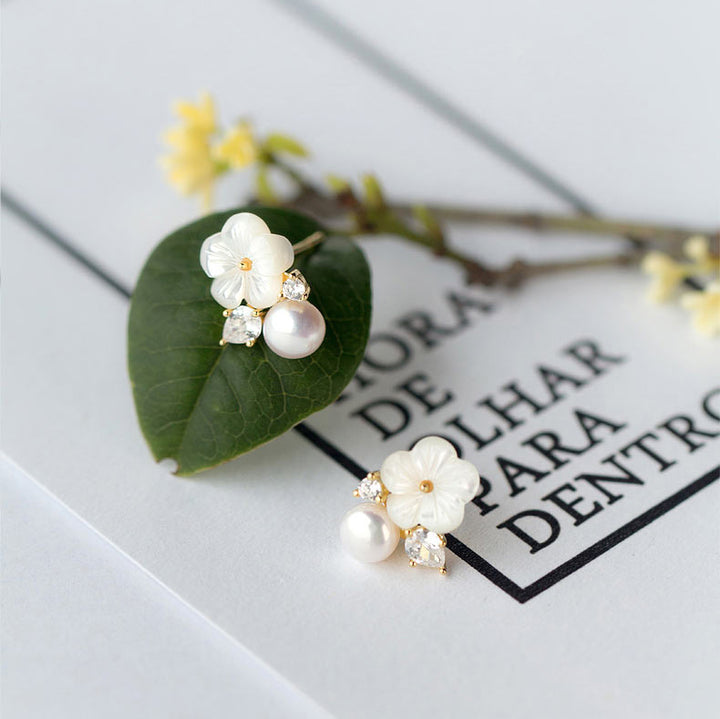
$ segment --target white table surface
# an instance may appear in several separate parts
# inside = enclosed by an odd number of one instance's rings
[[[117,550],[7,459],[0,459],[0,484],[2,500],[3,668],[2,710],[5,717],[136,717],[141,718],[172,717],[325,717],[326,712],[225,634],[209,626],[206,620]]]

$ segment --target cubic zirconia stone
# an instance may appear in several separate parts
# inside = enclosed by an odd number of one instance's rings
[[[254,310],[250,307],[246,305],[241,305],[233,310],[226,319],[223,330],[223,338],[227,343],[242,344],[256,340],[260,335],[262,331],[262,318],[258,316],[254,316]]]
[[[415,564],[428,567],[442,569],[445,565],[446,560],[445,555],[444,540],[441,535],[428,530],[423,527],[415,527],[409,534],[405,540],[405,551],[407,555]]]
[[[357,489],[357,496],[361,499],[374,502],[381,498],[385,491],[384,486],[381,481],[372,475],[367,475],[360,483]]]
[[[282,294],[286,299],[295,300],[302,300],[306,298],[309,292],[309,285],[301,273],[296,270],[285,280],[282,286]]]

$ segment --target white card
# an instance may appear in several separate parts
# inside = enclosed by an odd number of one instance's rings
[[[350,456],[373,470],[390,450],[409,447],[424,434],[440,434],[454,443],[480,469],[484,487],[451,545],[475,568],[522,602],[578,569],[720,477],[720,411],[720,357],[716,344],[693,336],[680,309],[648,306],[643,300],[644,280],[634,272],[608,271],[544,280],[516,295],[496,298],[463,287],[429,283],[423,295],[391,291],[413,285],[414,277],[433,277],[433,263],[419,259],[402,267],[398,248],[383,255],[378,282],[391,288],[381,292],[381,306],[393,308],[369,342],[366,359],[341,401],[310,424],[338,447],[353,447]],[[668,343],[670,333],[684,340]]]

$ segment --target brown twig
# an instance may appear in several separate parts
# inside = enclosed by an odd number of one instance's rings
[[[322,243],[326,238],[326,234],[321,231],[316,231],[293,245],[293,250],[295,255],[305,252]]]
[[[682,242],[696,234],[719,238],[720,231],[600,218],[583,215],[562,215],[430,204],[418,208],[405,203],[389,203],[385,200],[375,179],[366,176],[366,197],[361,199],[349,185],[334,193],[328,192],[311,181],[290,165],[270,154],[267,161],[292,181],[296,188],[295,195],[281,201],[281,206],[310,213],[325,223],[332,223],[340,218],[352,220],[352,227],[331,225],[334,233],[349,236],[395,235],[428,249],[437,256],[452,260],[464,269],[468,284],[514,288],[531,278],[564,271],[636,264],[646,249],[661,247],[670,248],[677,255]],[[438,219],[517,227],[535,231],[557,231],[619,237],[627,241],[628,252],[562,261],[534,262],[517,258],[505,267],[493,268],[478,259],[451,247]]]
[[[695,235],[704,235],[710,238],[720,236],[719,229],[666,225],[624,220],[606,219],[584,215],[563,215],[484,208],[474,208],[427,203],[426,205],[438,218],[453,221],[519,227],[537,232],[554,231],[619,237],[624,238],[628,236],[640,241],[655,244],[678,244]],[[390,203],[390,207],[399,212],[409,214],[412,210],[412,205],[401,203]]]

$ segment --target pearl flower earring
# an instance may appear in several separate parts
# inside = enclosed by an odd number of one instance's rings
[[[225,308],[223,314],[226,319],[220,344],[244,344],[251,348],[262,334],[268,347],[281,357],[294,359],[308,356],[318,349],[325,337],[325,321],[318,309],[307,300],[310,290],[308,283],[298,270],[287,273],[294,260],[293,246],[286,237],[272,233],[261,217],[244,211],[230,217],[219,232],[207,238],[203,243],[200,253],[200,264],[207,275],[212,278],[211,293],[214,299]]]
[[[412,566],[424,566],[439,569],[442,574],[446,574],[445,533],[452,531],[462,523],[465,506],[479,491],[479,474],[473,464],[459,458],[452,444],[440,437],[430,436],[419,441],[411,451],[399,451],[392,454],[384,461],[380,470],[367,474],[353,494],[364,501],[346,514],[341,523],[341,540],[346,551],[360,562],[376,562],[388,558],[395,550],[402,535],[405,539],[404,548]]]

